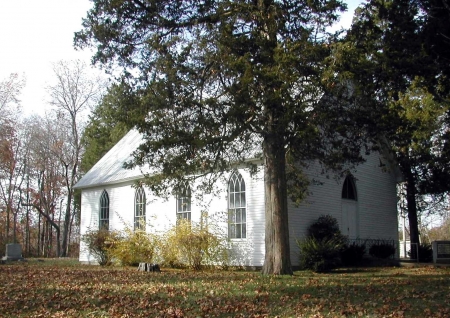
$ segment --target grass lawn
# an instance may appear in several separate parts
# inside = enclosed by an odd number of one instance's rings
[[[341,269],[329,274],[317,274],[310,272],[296,272],[293,277],[263,276],[256,272],[232,271],[212,271],[198,272],[164,269],[159,273],[138,272],[136,268],[121,268],[81,265],[74,261],[43,261],[30,260],[29,262],[0,265],[0,317],[450,317],[450,267],[361,268],[356,270]]]

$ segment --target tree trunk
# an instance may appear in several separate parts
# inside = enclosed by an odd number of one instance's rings
[[[70,247],[71,241],[70,241],[72,234],[73,226],[73,222],[75,217],[75,213],[76,209],[75,208],[75,204],[72,208],[73,213],[72,211],[69,227],[68,236],[67,248],[66,253],[67,256],[70,256]]]
[[[6,242],[9,243],[9,238],[10,218],[10,211],[9,204],[8,202],[6,209],[6,230],[5,234]]]
[[[55,228],[56,236],[56,247],[57,249],[55,254],[58,255],[62,254],[61,253],[61,249],[60,236],[60,232],[59,228]]]
[[[410,233],[411,251],[411,258],[415,259],[418,257],[416,248],[414,244],[420,244],[419,236],[418,219],[417,210],[416,193],[415,182],[413,175],[410,170],[407,174],[406,178],[407,188],[406,186],[407,191],[406,195],[408,216]]]
[[[26,207],[26,220],[25,239],[25,247],[26,255],[29,256],[30,256],[30,219],[29,206]],[[29,203],[29,176],[27,176],[27,191],[26,200],[28,206]]]
[[[265,191],[265,257],[262,274],[289,275],[293,275],[290,258],[290,250],[288,220],[287,198],[286,175],[285,171],[286,167],[284,145],[283,138],[274,133],[267,136],[264,142],[264,167],[265,171],[264,175]]]
[[[48,238],[49,236],[48,243],[51,247],[53,243],[52,237],[53,237],[52,229],[55,229],[56,235],[56,256],[59,256],[61,253],[60,231],[60,227],[58,225],[53,219],[53,213],[51,217],[50,215],[45,213],[40,207],[34,204],[22,204],[22,206],[30,206],[36,209],[39,213],[39,215],[45,218],[45,224],[44,228],[47,227],[46,232],[47,230]],[[43,251],[45,251],[45,230],[43,229],[42,237],[43,247]]]
[[[72,189],[69,189],[67,199],[66,210],[64,219],[63,236],[62,246],[61,253],[60,257],[67,257],[68,246],[69,232],[70,225],[71,219],[71,209],[72,193]]]
[[[17,232],[16,234],[17,230],[17,211],[14,211],[13,214],[13,243],[17,243]]]
[[[41,236],[41,231],[43,231],[43,229],[41,229],[42,218],[40,213],[39,215],[38,226],[37,244],[37,256],[38,256],[42,255],[40,254],[42,241]]]
[[[46,241],[48,225],[48,221],[47,221],[43,222],[42,236],[41,239],[42,248],[42,252],[41,252],[43,257],[46,257],[46,248],[47,244]]]

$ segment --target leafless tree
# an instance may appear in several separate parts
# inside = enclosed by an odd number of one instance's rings
[[[51,255],[50,247],[44,251],[44,246],[53,245],[52,233],[55,232],[56,238],[56,255],[62,255],[60,238],[61,230],[61,225],[60,218],[57,214],[61,199],[65,196],[65,171],[60,159],[62,156],[61,151],[65,151],[59,146],[64,143],[65,133],[61,133],[61,129],[59,119],[54,113],[49,113],[42,117],[36,116],[28,120],[29,151],[30,150],[29,158],[28,173],[32,180],[28,187],[31,194],[31,200],[23,205],[32,207],[38,212],[40,216],[49,227],[43,226],[39,225],[40,233],[40,239],[38,249],[42,255]],[[43,244],[45,240],[48,244]]]
[[[0,82],[0,123],[6,119],[9,119],[16,111],[20,107],[20,103],[19,96],[22,90],[25,85],[25,80],[23,76],[22,78],[16,73],[11,73],[9,78]]]
[[[9,121],[0,125],[0,203],[4,206],[6,214],[5,217],[5,239],[9,242],[16,242],[16,231],[17,217],[20,207],[20,192],[24,178],[27,148],[24,144],[20,122],[16,121]],[[13,217],[13,238],[10,237],[11,223],[11,217]]]
[[[56,82],[47,87],[50,98],[50,102],[56,109],[59,126],[67,128],[59,130],[59,133],[64,134],[63,138],[58,138],[59,142],[53,146],[58,148],[56,152],[59,161],[63,166],[67,198],[62,235],[62,243],[61,256],[66,256],[68,253],[68,242],[72,217],[73,188],[79,176],[78,170],[82,152],[82,146],[80,141],[82,132],[86,121],[86,115],[94,104],[98,103],[102,94],[104,86],[102,80],[98,77],[93,76],[85,62],[77,61],[60,61],[53,66]]]
[[[25,84],[25,80],[17,74],[13,73],[6,79],[0,82],[0,212],[6,212],[2,216],[3,229],[1,234],[2,238],[2,243],[16,240],[15,222],[19,206],[15,204],[17,197],[20,197],[19,193],[21,178],[23,171],[23,145],[20,134],[20,101],[19,99],[20,93]],[[11,228],[11,217],[14,216],[14,237],[10,238]]]

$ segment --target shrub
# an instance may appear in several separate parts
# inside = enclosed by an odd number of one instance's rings
[[[344,238],[341,233],[339,227],[338,221],[333,217],[329,215],[322,215],[314,222],[308,227],[307,232],[307,237],[313,237],[320,241],[325,239],[329,240],[330,239],[336,239],[344,241]]]
[[[184,220],[179,220],[177,225],[170,230],[164,236],[163,243],[161,250],[163,261],[165,265],[174,266],[186,265],[195,270],[200,270],[203,265],[216,264],[222,265],[227,262],[227,256],[225,240],[209,231],[207,226]]]
[[[432,262],[433,260],[433,254],[432,247],[430,244],[424,243],[419,245],[419,261],[422,262]]]
[[[344,246],[340,253],[341,260],[344,266],[355,266],[360,264],[362,260],[365,253],[366,248],[365,244],[358,244],[354,241],[352,244]]]
[[[418,249],[419,255],[419,262],[432,262],[433,260],[433,254],[432,247],[430,244],[424,243],[422,244],[420,244]],[[411,251],[408,251],[408,256],[412,257],[411,256]]]
[[[377,243],[373,245],[372,245],[369,250],[369,254],[374,257],[384,259],[388,258],[394,255],[395,253],[395,248],[393,245],[386,243]]]
[[[339,266],[340,262],[340,251],[343,246],[341,239],[325,239],[319,240],[314,237],[310,237],[303,240],[297,241],[297,243],[300,249],[300,266],[304,269],[310,269],[316,272],[327,272]]]
[[[160,243],[158,246],[157,255],[159,258],[159,262],[162,266],[167,267],[176,268],[180,268],[184,267],[179,255],[180,254],[179,250],[177,246],[177,241],[176,236],[175,227],[160,236]]]
[[[83,235],[81,239],[86,245],[89,252],[101,266],[111,265],[112,261],[112,256],[110,252],[113,244],[117,238],[117,232],[111,232],[105,229],[100,229],[98,230],[88,230],[86,234]]]
[[[333,217],[329,215],[322,215],[307,228],[307,238],[296,242],[300,249],[300,264],[303,269],[310,269],[319,272],[326,272],[338,266],[340,262],[340,252],[345,245],[346,238],[341,234],[337,220]]]
[[[115,240],[113,245],[110,249],[110,253],[113,259],[121,265],[126,266],[137,266],[140,262],[152,263],[154,257],[157,239],[153,235],[141,230],[134,231],[127,227]]]

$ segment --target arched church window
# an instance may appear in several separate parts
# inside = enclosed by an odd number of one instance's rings
[[[232,174],[229,180],[228,187],[228,200],[229,222],[229,239],[239,239],[246,238],[246,192],[245,183],[242,175],[236,171],[232,173]]]
[[[146,197],[145,192],[142,186],[137,189],[136,188],[135,199],[135,205],[134,212],[135,210],[134,221],[134,229],[137,230],[145,230],[146,220]]]
[[[100,198],[99,222],[99,228],[109,230],[109,198],[108,193],[104,189]]]
[[[188,184],[181,186],[180,187],[177,192],[177,219],[180,220],[180,219],[191,220],[191,190]]]
[[[342,199],[345,199],[357,201],[357,197],[356,188],[354,180],[354,178],[352,175],[348,175],[345,180],[343,185],[342,192]]]

